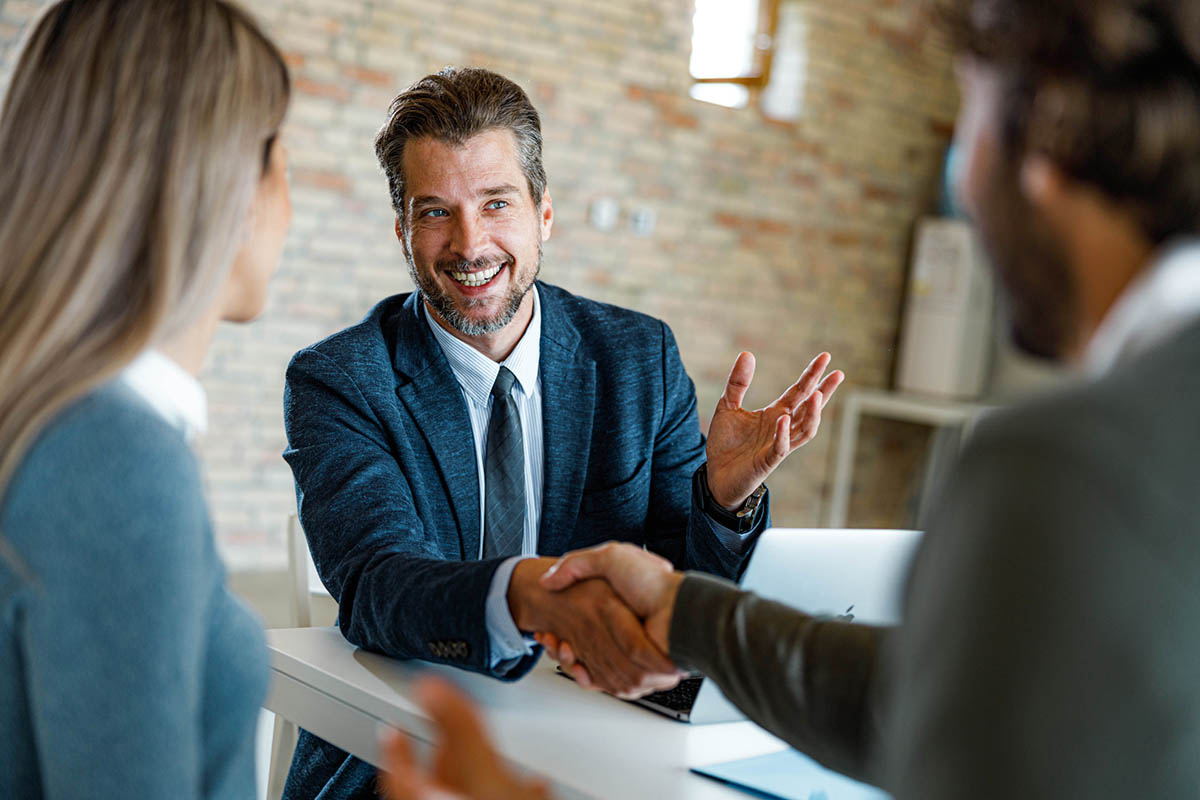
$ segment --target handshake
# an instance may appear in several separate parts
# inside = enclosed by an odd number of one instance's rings
[[[683,578],[666,559],[633,545],[613,542],[586,550],[576,551],[560,559],[536,558],[519,562],[513,574],[508,593],[509,605],[518,628],[529,632],[582,687],[600,689],[627,700],[675,686],[683,675],[668,658],[670,628],[678,586]]]
[[[612,543],[569,554],[560,560],[536,557],[516,564],[506,595],[512,617],[519,630],[531,633],[581,686],[603,690],[627,700],[675,686],[683,675],[668,658],[669,635],[675,597],[681,577],[667,560],[632,545]],[[811,361],[800,377],[771,404],[754,412],[742,406],[753,377],[756,362],[750,353],[741,353],[736,360],[709,427],[706,449],[707,485],[713,501],[727,510],[737,510],[787,456],[816,436],[824,407],[845,377],[840,370],[825,374],[832,357],[823,352]]]
[[[514,617],[525,630],[539,630],[536,637],[580,684],[629,698],[674,686],[682,675],[666,657],[674,602],[683,577],[666,559],[630,544],[612,543],[567,554],[561,559],[529,559],[517,565],[533,607],[518,606],[528,617]],[[443,679],[425,678],[418,690],[420,700],[438,732],[437,750],[428,770],[419,766],[406,735],[396,734],[381,743],[387,768],[380,772],[380,787],[387,800],[550,800],[551,794],[543,782],[515,774],[504,763],[485,731],[485,723],[469,699]]]
[[[558,558],[528,558],[517,563],[510,578],[506,599],[516,627],[532,635],[580,685],[630,699],[674,687],[684,675],[669,658],[671,628],[679,587],[684,578],[668,560],[635,545],[613,542]],[[754,412],[741,406],[754,374],[754,357],[745,352],[738,357],[709,426],[706,450],[707,484],[713,501],[729,511],[738,508],[789,454],[812,439],[819,427],[822,410],[844,378],[840,371],[824,374],[831,360],[828,352],[816,356],[799,378],[775,402]],[[418,767],[406,737],[397,734],[383,745],[387,768],[381,775],[381,785],[388,800],[545,800],[550,796],[544,785],[510,773],[486,736],[483,721],[468,699],[444,681],[428,678],[422,689],[422,702],[440,735],[430,772]]]

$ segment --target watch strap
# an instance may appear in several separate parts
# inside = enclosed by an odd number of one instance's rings
[[[750,532],[758,522],[758,513],[766,492],[766,484],[761,484],[743,503],[738,509],[731,511],[718,504],[711,494],[707,480],[707,464],[703,464],[696,472],[693,479],[693,489],[697,505],[714,520],[730,530],[740,534]]]

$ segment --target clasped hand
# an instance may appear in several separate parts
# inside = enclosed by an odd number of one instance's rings
[[[627,699],[674,686],[683,675],[667,657],[670,613],[665,603],[674,599],[671,563],[636,547],[611,545],[570,555],[552,567],[542,564],[535,567],[541,589],[560,593],[550,604],[561,605],[558,623],[526,627],[551,656],[584,687],[601,689]],[[746,351],[738,356],[712,418],[706,450],[709,489],[715,501],[729,510],[737,509],[786,457],[816,436],[823,408],[844,378],[840,370],[824,375],[832,357],[827,352],[816,356],[796,381],[771,404],[754,412],[741,407],[754,375],[755,357]],[[583,613],[570,612],[580,597],[590,598]]]
[[[487,734],[480,714],[465,695],[441,678],[425,678],[419,688],[419,699],[431,718],[437,739],[429,768],[420,767],[406,735],[395,732],[382,743],[386,766],[379,782],[388,800],[550,800],[545,784],[515,775],[504,763]],[[630,657],[631,664],[644,659],[649,669],[665,669],[674,675],[674,669],[660,654],[668,650],[671,615],[681,577],[665,559],[630,544],[613,543],[569,554],[555,563],[552,559],[522,561],[543,590],[563,593],[559,597],[571,598],[564,606],[584,599],[615,615],[611,628],[585,614],[592,631],[609,645],[626,634],[637,640],[637,632],[644,631],[650,650]],[[568,668],[587,685],[593,685],[587,671],[571,657]],[[610,661],[595,661],[606,669],[616,669]]]

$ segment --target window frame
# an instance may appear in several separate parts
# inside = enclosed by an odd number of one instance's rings
[[[781,0],[758,0],[758,24],[755,36],[755,43],[753,61],[749,74],[727,77],[697,77],[689,72],[692,85],[723,84],[732,84],[746,87],[750,94],[747,105],[758,104],[758,95],[769,84],[775,46],[775,37],[777,33]],[[765,37],[767,47],[760,47]]]

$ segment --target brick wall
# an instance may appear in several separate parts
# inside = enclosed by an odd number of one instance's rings
[[[385,183],[372,155],[372,139],[394,94],[418,77],[448,64],[485,66],[504,72],[525,87],[543,115],[546,165],[556,209],[555,237],[548,243],[543,278],[576,292],[662,317],[673,327],[707,418],[738,350],[754,350],[760,367],[748,402],[765,404],[821,349],[829,349],[854,386],[884,387],[890,379],[912,221],[930,206],[957,102],[949,71],[950,58],[921,0],[783,0],[807,22],[803,113],[795,123],[768,122],[754,109],[730,110],[688,98],[691,0],[462,0],[437,4],[408,0],[255,0],[249,3],[288,54],[298,89],[285,136],[292,154],[295,221],[267,313],[254,325],[221,329],[203,380],[210,394],[212,432],[201,447],[221,548],[235,567],[282,565],[284,519],[294,506],[290,474],[279,455],[284,445],[281,412],[282,378],[288,358],[297,349],[360,318],[377,299],[411,288],[393,228]],[[794,525],[818,523],[837,409],[819,439],[792,457],[772,481],[776,522]],[[0,79],[10,69],[18,33],[39,2],[0,0]],[[919,436],[864,435],[866,467],[895,450],[906,465]],[[615,198],[624,210],[618,230],[603,233],[587,225],[588,205],[599,198]],[[882,522],[901,501],[885,486],[876,509],[870,493],[856,498],[864,519]],[[645,207],[656,211],[656,230],[636,237],[626,223],[630,211]],[[907,487],[907,472],[893,486]]]

